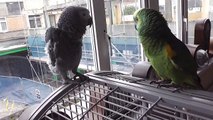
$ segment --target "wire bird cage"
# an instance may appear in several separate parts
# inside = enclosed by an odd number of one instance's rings
[[[36,107],[33,111],[27,110],[21,115],[20,119],[23,120],[39,120],[37,119],[46,120],[105,120],[213,120],[213,94],[208,92],[196,90],[182,90],[178,92],[172,92],[173,89],[165,88],[157,88],[156,85],[150,85],[149,82],[143,80],[143,79],[132,77],[126,76],[120,73],[114,72],[101,72],[99,73],[90,73],[86,74],[90,77],[90,80],[82,82],[81,85],[64,85],[59,88],[51,95],[40,105]]]

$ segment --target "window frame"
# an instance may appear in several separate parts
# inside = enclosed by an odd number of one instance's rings
[[[21,1],[16,1],[12,2],[6,2],[7,9],[8,13],[8,15],[21,15],[21,10],[22,12],[24,5],[23,7],[23,2]],[[14,11],[11,9],[14,8],[14,6],[18,8]],[[13,6],[9,6],[12,4],[17,4]]]
[[[29,29],[35,29],[42,28],[41,16],[39,15],[28,15],[28,17]],[[32,27],[30,21],[32,20],[34,23],[35,27]],[[37,21],[38,17],[40,22],[41,23],[39,27]]]
[[[9,31],[8,30],[8,29],[6,17],[1,17],[0,19],[0,22],[1,23],[5,22],[6,26],[6,30],[2,30],[2,25],[0,24],[0,30],[1,33]],[[1,19],[5,19],[3,20],[1,20]]]

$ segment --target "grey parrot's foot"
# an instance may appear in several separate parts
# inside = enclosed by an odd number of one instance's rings
[[[80,84],[80,81],[78,80],[66,79],[64,82],[65,86],[67,84]]]
[[[83,81],[89,80],[89,77],[86,76],[82,74],[78,73],[73,77],[74,80]]]

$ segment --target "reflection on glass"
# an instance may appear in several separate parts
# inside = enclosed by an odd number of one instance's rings
[[[176,0],[159,0],[159,10],[163,15],[167,21],[168,23],[169,28],[171,29],[172,33],[176,35]]]
[[[109,0],[105,2],[106,17],[107,25],[107,29],[109,36],[110,34],[112,45],[112,51],[111,62],[112,70],[127,72],[131,72],[135,64],[141,60],[141,52],[140,41],[139,41],[137,33],[134,27],[133,18],[133,16],[132,16],[135,11],[136,10],[140,8],[139,0],[123,0],[119,1]]]
[[[211,0],[188,0],[188,29],[189,33],[188,35],[189,43],[194,43],[194,31],[196,22],[200,20],[208,18],[209,18],[211,22],[213,18],[213,1]],[[212,36],[212,33],[211,34]]]

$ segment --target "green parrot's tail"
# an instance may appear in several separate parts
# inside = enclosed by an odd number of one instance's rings
[[[200,78],[197,74],[196,77],[192,77],[188,78],[185,82],[185,83],[184,87],[186,84],[187,89],[189,87],[190,88],[200,90],[204,90],[204,89],[201,83],[201,82]]]
[[[194,85],[196,88],[197,89],[204,90],[203,86],[202,86],[200,77],[197,75],[196,81],[195,79],[194,82],[195,80]]]

